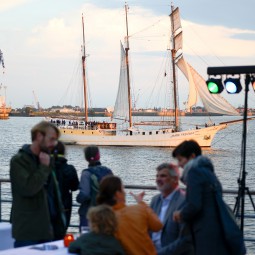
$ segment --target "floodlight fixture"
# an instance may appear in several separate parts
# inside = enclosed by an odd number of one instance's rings
[[[251,81],[252,87],[255,93],[255,76],[251,76]]]
[[[235,94],[239,93],[242,89],[242,86],[240,82],[240,77],[238,78],[227,78],[224,82],[226,90],[229,94]]]
[[[247,130],[247,121],[248,101],[248,97],[249,85],[251,82],[254,92],[255,90],[255,66],[224,66],[222,67],[208,67],[207,72],[209,76],[225,75],[228,76],[228,75],[232,76],[239,75],[239,78],[228,78],[224,81],[225,87],[228,93],[233,94],[239,93],[242,89],[240,81],[240,76],[245,74],[244,99],[244,108],[243,121],[242,144],[241,150],[242,162],[242,166],[238,180],[238,195],[236,198],[236,202],[234,208],[234,213],[236,217],[240,217],[240,228],[243,232],[244,227],[245,205],[245,195],[248,194],[254,211],[255,211],[255,203],[253,202],[251,194],[249,189],[246,185],[246,174],[247,176],[246,167],[246,152]],[[207,82],[207,88],[208,86],[208,80]]]
[[[207,87],[208,89],[211,94],[217,94],[221,93],[224,89],[224,87],[222,83],[222,79],[220,78],[210,78],[206,81]]]

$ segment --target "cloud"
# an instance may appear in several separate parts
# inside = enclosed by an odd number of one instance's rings
[[[43,107],[50,106],[58,103],[71,79],[81,55],[82,34],[81,19],[81,14],[84,13],[85,24],[86,46],[88,74],[93,106],[104,106],[113,105],[117,92],[120,58],[120,47],[119,42],[124,39],[126,33],[125,26],[125,15],[124,8],[105,8],[96,6],[92,4],[85,4],[76,9],[55,12],[46,19],[38,18],[29,23],[32,29],[20,27],[17,36],[17,31],[8,29],[7,43],[1,45],[2,49],[5,45],[5,57],[8,62],[9,70],[9,89],[14,91],[10,97],[15,104],[21,105],[31,101],[31,91],[35,90]],[[143,90],[148,90],[156,84],[158,73],[166,51],[169,47],[170,33],[169,15],[157,15],[151,10],[140,7],[131,7],[128,14],[129,21],[131,76],[136,92],[140,90],[139,106],[143,106],[141,100],[149,98],[144,96]],[[244,35],[249,34],[253,35],[255,31],[232,28],[221,26],[212,26],[195,23],[188,20],[181,20],[184,32],[184,53],[188,58],[188,60],[204,76],[207,68],[193,58],[197,57],[206,58],[216,55],[219,59],[240,65],[240,61],[253,60],[255,55],[254,40],[247,40]],[[27,93],[20,97],[14,88],[17,83]],[[180,98],[180,102],[186,101]]]
[[[212,26],[197,24],[187,21],[183,21],[184,37],[184,41],[186,52],[189,54],[194,55],[195,53],[204,56],[212,54],[221,57],[246,57],[255,56],[254,40],[249,40],[241,36],[246,34],[255,35],[255,30],[244,30],[233,28],[229,28],[222,26]]]
[[[18,6],[22,5],[31,1],[32,0],[1,0],[0,3],[0,12],[4,11],[9,10]]]
[[[221,57],[243,57],[255,55],[254,40],[249,40],[245,34],[255,35],[255,30],[244,30],[219,26],[212,26],[197,24],[186,20],[182,20],[182,24],[184,32],[184,49],[187,54],[194,55],[207,56],[211,54]],[[53,18],[46,23],[34,28],[28,40],[28,47],[36,50],[37,54],[52,56],[57,56],[73,54],[74,51],[81,42],[81,12],[75,12],[65,16]],[[91,54],[103,54],[109,56],[116,52],[116,46],[125,35],[125,15],[123,9],[108,9],[100,8],[91,4],[85,4],[82,8],[85,15],[85,29],[87,45]],[[151,52],[164,51],[169,47],[170,29],[169,18],[167,15],[163,16],[156,16],[152,11],[138,7],[134,7],[129,13],[129,24],[130,44],[133,52]]]
[[[77,35],[76,30],[71,26],[67,24],[63,18],[53,18],[46,23],[48,24],[38,26],[33,29],[30,35],[27,40],[27,46],[30,50],[30,54],[47,57],[51,58],[65,56],[70,55],[70,53],[75,46],[75,43]]]

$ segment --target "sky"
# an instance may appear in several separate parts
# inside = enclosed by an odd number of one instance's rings
[[[56,105],[81,105],[81,66],[81,55],[82,33],[81,18],[83,12],[85,24],[87,71],[89,90],[89,102],[91,107],[106,107],[114,105],[118,89],[120,62],[120,41],[124,42],[125,32],[125,1],[119,0],[12,0],[0,0],[0,48],[3,53],[5,64],[5,72],[0,66],[0,82],[7,88],[1,90],[0,94],[6,93],[6,102],[14,108],[20,108],[26,105],[36,105],[37,100],[44,109]],[[233,1],[229,0],[192,0],[177,0],[171,3],[180,8],[184,41],[183,53],[187,61],[207,80],[207,66],[230,66],[255,65],[255,17],[254,13],[255,4],[254,0]],[[171,1],[165,0],[130,0],[128,13],[130,42],[130,55],[132,88],[132,96],[137,108],[157,106],[156,103],[162,104],[161,98],[157,92],[156,84],[161,85],[164,57],[169,46],[170,25],[169,18]],[[187,100],[188,88],[184,79],[179,73],[178,84],[180,90],[179,101],[182,109],[183,102]],[[228,96],[225,92],[221,94],[235,107],[243,105],[244,101],[244,93]],[[249,107],[255,107],[255,93],[251,90],[249,94]],[[151,99],[154,95],[157,99]]]

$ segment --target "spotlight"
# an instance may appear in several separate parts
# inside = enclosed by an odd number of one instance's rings
[[[242,89],[241,83],[240,82],[240,78],[227,78],[224,82],[226,90],[229,94],[235,94],[239,93]]]
[[[251,76],[251,83],[254,91],[255,93],[255,76]]]
[[[215,79],[216,78],[211,78],[206,81],[208,89],[211,94],[217,94],[221,93],[224,89],[224,86],[223,86],[221,78]]]

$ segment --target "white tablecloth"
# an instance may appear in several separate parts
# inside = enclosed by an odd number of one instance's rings
[[[12,237],[11,230],[11,224],[6,222],[0,222],[0,251],[2,250],[9,249],[13,248],[14,240]]]
[[[42,254],[49,255],[63,255],[70,254],[72,253],[68,253],[68,249],[64,247],[63,240],[59,240],[61,241],[56,241],[48,243],[46,243],[46,244],[55,245],[59,248],[55,250],[39,250],[31,248],[34,246],[30,246],[18,248],[9,249],[4,251],[0,251],[0,255],[44,255]],[[42,247],[44,244],[39,244],[37,245],[33,245],[37,247]]]

